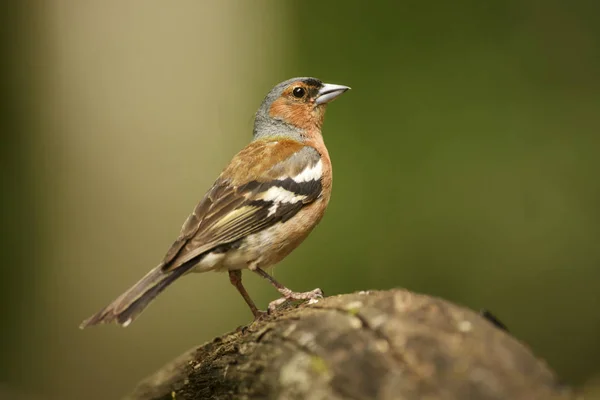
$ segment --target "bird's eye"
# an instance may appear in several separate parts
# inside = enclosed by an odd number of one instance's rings
[[[305,89],[301,87],[296,87],[295,89],[294,87],[292,94],[293,92],[294,97],[299,98],[300,98],[304,97],[305,93]]]

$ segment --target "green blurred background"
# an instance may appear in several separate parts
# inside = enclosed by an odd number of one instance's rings
[[[600,373],[600,40],[599,1],[523,1],[381,2],[182,1],[174,5],[155,0],[142,2],[50,0],[3,4],[2,134],[2,274],[0,282],[0,398],[33,399],[114,399],[130,390],[136,382],[185,350],[250,321],[249,310],[223,274],[189,276],[165,292],[129,329],[107,326],[81,331],[77,327],[81,320],[105,305],[159,262],[190,211],[234,153],[251,139],[253,113],[271,86],[293,76],[312,76],[354,88],[330,107],[323,130],[334,165],[334,191],[327,215],[308,241],[275,269],[276,277],[296,291],[322,287],[327,294],[400,287],[440,296],[476,309],[489,308],[567,383],[581,387]],[[248,290],[263,307],[278,295],[267,283],[248,275]]]

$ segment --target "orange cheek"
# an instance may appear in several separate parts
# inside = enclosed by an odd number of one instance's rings
[[[272,103],[269,113],[271,118],[275,118],[280,119],[287,123],[302,129],[306,129],[313,125],[311,109],[310,105],[306,104],[289,102],[284,98],[280,98]]]

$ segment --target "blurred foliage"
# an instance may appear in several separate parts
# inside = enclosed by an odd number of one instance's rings
[[[334,165],[334,192],[327,216],[303,246],[274,270],[278,279],[297,291],[321,287],[327,294],[397,287],[433,294],[477,309],[487,307],[569,384],[581,385],[600,371],[600,181],[600,74],[600,3],[591,1],[391,2],[257,2],[185,3],[177,10],[156,3],[134,6],[50,2],[3,26],[7,39],[7,70],[2,76],[9,98],[2,139],[3,211],[9,210],[3,233],[2,342],[1,379],[18,388],[50,398],[114,398],[163,363],[192,346],[249,321],[248,309],[222,274],[187,277],[164,294],[127,331],[111,326],[82,332],[75,330],[80,320],[104,305],[158,262],[186,216],[232,155],[250,139],[252,113],[273,84],[293,76],[312,76],[354,88],[330,106],[323,130]],[[249,292],[263,305],[277,295],[264,281],[248,276]]]

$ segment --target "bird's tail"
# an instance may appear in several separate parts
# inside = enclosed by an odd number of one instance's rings
[[[83,329],[90,326],[106,323],[115,322],[125,327],[129,325],[149,304],[153,299],[175,280],[189,270],[194,265],[190,262],[189,265],[184,264],[169,272],[163,272],[162,265],[156,267],[124,293],[103,309],[81,323],[80,328]]]

